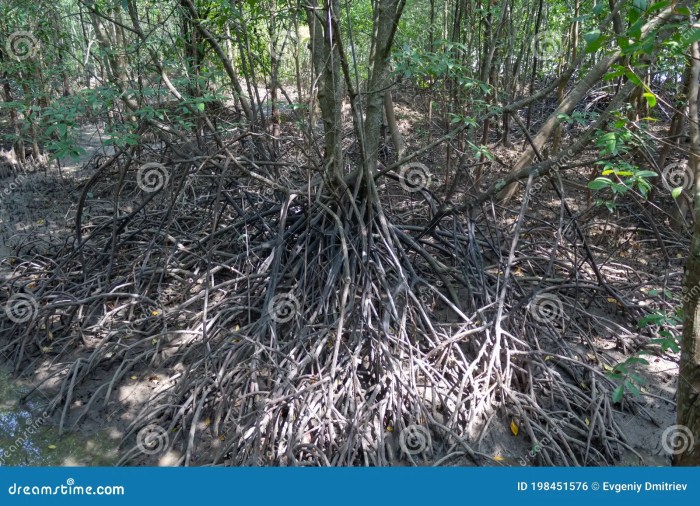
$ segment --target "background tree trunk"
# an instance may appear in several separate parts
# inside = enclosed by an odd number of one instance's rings
[[[700,466],[700,306],[699,302],[700,288],[700,134],[698,109],[700,68],[700,48],[697,41],[691,45],[690,59],[692,64],[688,94],[691,153],[689,163],[690,169],[694,177],[695,199],[695,221],[690,254],[686,267],[686,297],[684,309],[686,319],[684,325],[681,346],[681,359],[680,363],[677,406],[678,406],[677,422],[686,437],[690,437],[690,441],[682,441],[681,431],[678,434],[681,447],[675,457],[673,464],[683,466]]]

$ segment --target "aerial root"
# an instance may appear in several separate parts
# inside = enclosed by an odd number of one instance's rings
[[[499,319],[494,308],[504,260],[492,239],[499,234],[493,224],[470,222],[414,240],[414,226],[386,213],[379,203],[325,195],[285,197],[233,181],[224,181],[219,193],[210,178],[196,182],[184,179],[180,191],[191,192],[186,200],[166,192],[150,201],[115,233],[120,217],[95,216],[84,240],[61,251],[55,259],[33,258],[16,264],[8,293],[27,292],[37,301],[35,312],[27,323],[1,320],[2,351],[20,365],[49,363],[55,394],[50,409],[61,410],[60,429],[76,427],[89,410],[118,406],[116,391],[137,375],[158,373],[157,385],[127,430],[122,464],[157,454],[150,449],[180,448],[182,463],[242,465],[392,465],[400,463],[487,464],[499,461],[479,448],[487,429],[504,420],[525,433],[536,449],[522,454],[523,464],[576,465],[610,463],[625,445],[607,396],[612,383],[584,360],[574,346],[558,337],[556,324],[539,322],[523,304],[524,288],[515,286],[507,301],[513,312]],[[102,379],[78,414],[69,411],[81,383]],[[569,302],[563,290],[557,300]]]

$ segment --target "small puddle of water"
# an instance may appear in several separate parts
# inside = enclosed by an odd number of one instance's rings
[[[24,405],[19,402],[23,392],[5,371],[0,370],[0,466],[107,466],[115,464],[118,459],[117,448],[118,443],[111,440],[105,435],[87,438],[78,433],[70,433],[58,438],[58,429],[52,425],[39,404],[31,401]]]

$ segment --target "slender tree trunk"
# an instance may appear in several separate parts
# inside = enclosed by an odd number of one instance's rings
[[[688,97],[690,120],[689,130],[691,145],[691,153],[689,163],[690,169],[694,177],[695,203],[695,221],[690,253],[686,266],[686,276],[685,283],[686,291],[684,312],[685,318],[681,347],[681,355],[679,375],[678,394],[677,434],[680,447],[676,448],[674,464],[681,466],[700,466],[700,305],[699,301],[700,289],[700,134],[698,109],[700,68],[700,47],[697,41],[691,45],[691,70]]]
[[[384,97],[385,115],[386,113],[387,123],[394,147],[396,150],[396,159],[399,160],[403,158],[405,150],[405,141],[398,127],[395,115],[394,104],[392,97],[391,90],[386,90]]]
[[[531,95],[534,93],[534,87],[538,63],[539,61],[537,51],[533,51],[533,65],[530,80],[530,87],[529,91]],[[534,36],[536,40],[540,32],[541,17],[543,6],[543,0],[539,1],[535,24],[535,29]],[[526,121],[526,126],[528,131],[530,130],[532,111],[532,103],[528,107]]]
[[[243,90],[236,72],[233,66],[233,61],[227,57],[223,50],[209,30],[201,24],[198,20],[194,19],[197,28],[214,50],[219,58],[229,78],[232,89],[232,93],[235,98],[240,103],[247,120],[253,123],[255,122],[255,116],[249,102],[243,94]],[[185,5],[191,16],[196,17],[196,9],[193,3],[189,0],[182,0],[183,5]]]
[[[277,158],[279,147],[280,125],[280,115],[277,104],[278,97],[277,93],[279,84],[278,79],[279,66],[280,62],[278,56],[278,38],[276,18],[277,18],[277,9],[276,0],[271,0],[271,13],[269,27],[268,25],[270,41],[269,45],[270,49],[270,85],[271,119],[272,149],[271,158],[274,162]]]

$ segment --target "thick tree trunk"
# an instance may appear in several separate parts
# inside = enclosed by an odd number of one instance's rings
[[[324,7],[320,7],[318,0],[311,0],[307,5],[307,15],[311,40],[311,51],[314,70],[318,77],[318,99],[324,126],[324,138],[325,144],[324,167],[329,176],[337,181],[342,179],[343,171],[343,166],[341,145],[342,133],[341,113],[342,99],[340,63],[340,57],[337,45],[332,42],[332,16],[340,11],[339,0],[326,0]]]
[[[696,41],[691,47],[691,55],[692,67],[688,89],[689,118],[689,129],[691,144],[690,169],[694,177],[695,199],[695,222],[690,254],[687,262],[685,284],[686,290],[684,311],[685,317],[682,340],[677,404],[678,408],[676,433],[668,435],[676,438],[677,445],[673,448],[675,455],[674,464],[682,466],[700,466],[700,306],[699,302],[700,288],[700,134],[698,109],[700,68],[700,47]]]
[[[382,114],[384,106],[384,90],[388,84],[387,80],[390,52],[403,8],[406,0],[382,0],[375,3],[372,46],[370,54],[370,69],[367,90],[368,94],[363,136],[364,144],[364,160],[363,167],[368,178],[376,168],[378,157],[379,137],[382,120]]]

